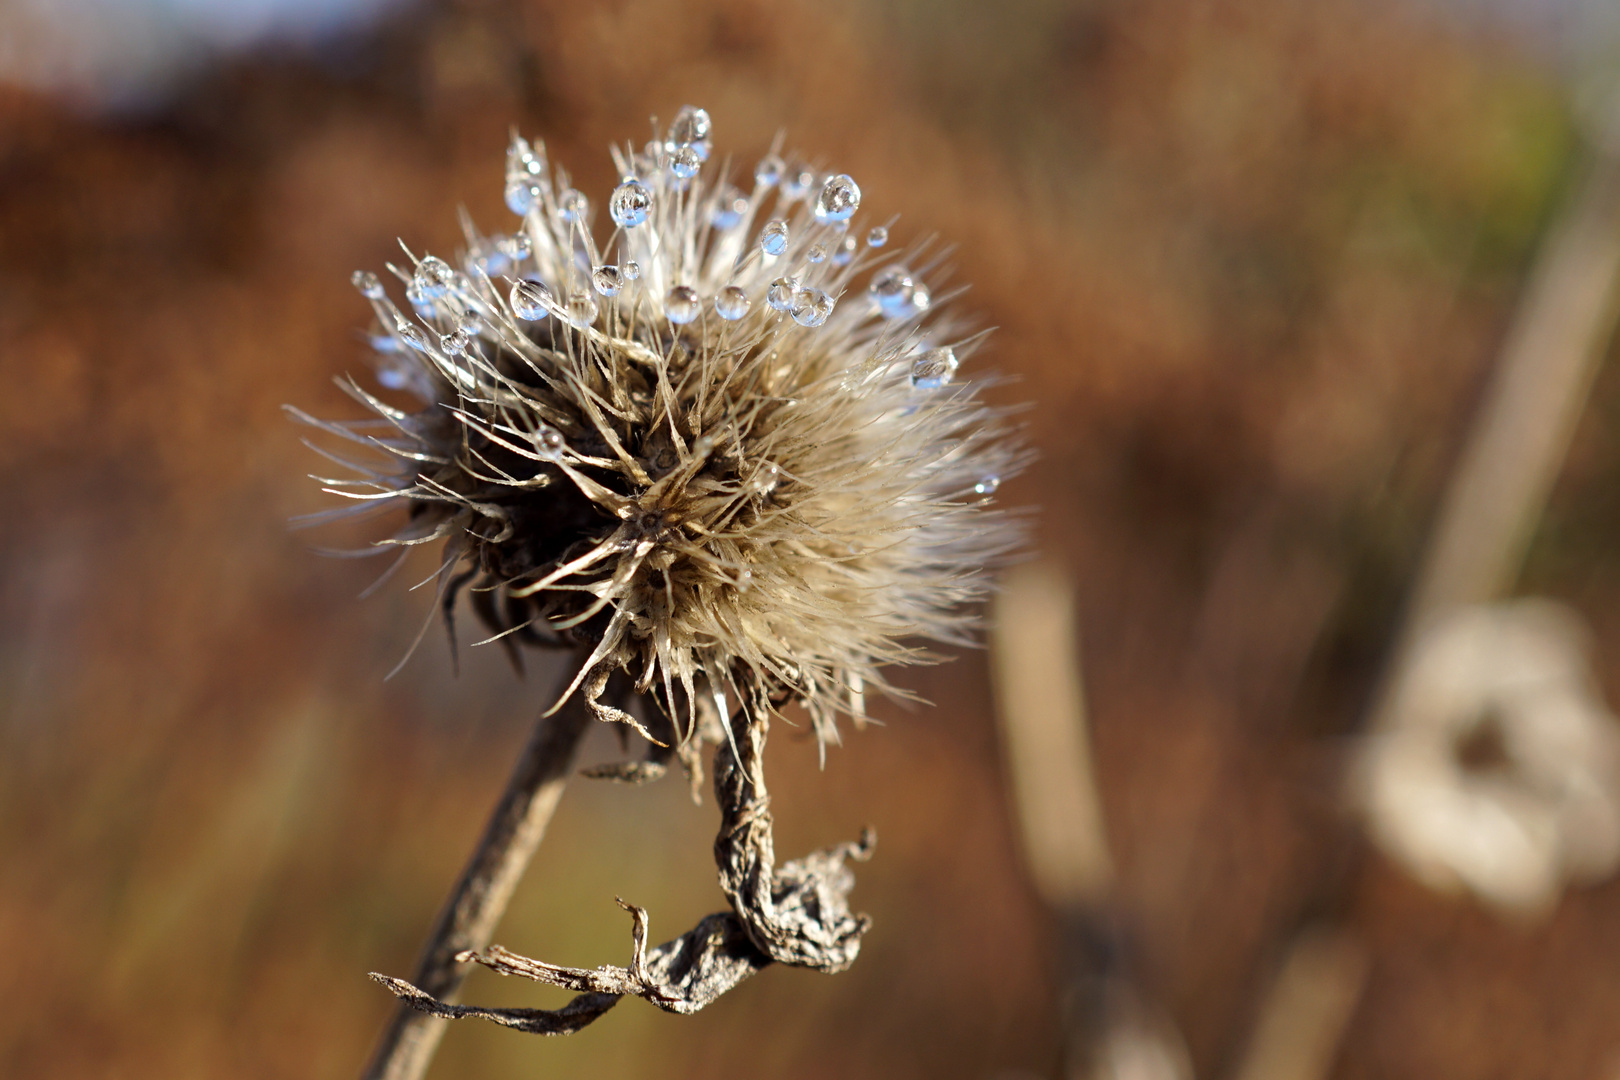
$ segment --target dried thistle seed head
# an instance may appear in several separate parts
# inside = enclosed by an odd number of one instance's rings
[[[590,228],[591,203],[547,161],[542,146],[513,137],[506,168],[508,204],[521,218],[514,236],[479,236],[467,221],[468,252],[454,264],[428,255],[395,272],[414,311],[401,311],[371,276],[355,278],[378,317],[379,383],[414,394],[421,408],[401,410],[346,382],[376,418],[317,425],[389,456],[328,488],[361,502],[356,511],[398,504],[406,521],[383,545],[445,544],[439,592],[446,609],[466,590],[480,619],[504,642],[586,646],[590,657],[576,680],[604,718],[627,719],[598,700],[610,671],[623,670],[689,735],[699,703],[767,710],[794,699],[806,706],[823,741],[836,739],[835,714],[862,716],[866,690],[890,691],[880,668],[929,658],[921,642],[964,642],[992,565],[1016,545],[1017,531],[988,496],[1027,459],[1000,412],[978,400],[975,383],[954,377],[979,344],[928,290],[940,262],[924,245],[890,256],[851,243],[862,191],[849,176],[831,174],[813,191],[814,170],[768,156],[746,195],[709,162],[709,116],[686,108],[661,142],[613,151],[623,181],[606,202],[614,231],[604,248]]]

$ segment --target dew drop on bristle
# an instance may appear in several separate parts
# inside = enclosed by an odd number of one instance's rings
[[[688,180],[697,174],[701,167],[702,159],[694,148],[688,145],[677,148],[670,156],[670,170],[677,179]]]
[[[670,322],[680,325],[688,324],[698,317],[701,310],[701,301],[695,289],[685,285],[677,285],[670,289],[665,299],[665,313]]]
[[[609,213],[614,223],[622,228],[631,228],[643,224],[647,219],[651,210],[653,197],[649,189],[639,179],[628,179],[617,187],[610,198]]]
[[[810,248],[806,256],[809,262],[813,264],[818,264],[824,261],[827,256],[827,251],[824,245],[818,244]]]
[[[757,163],[754,174],[756,183],[763,187],[770,187],[779,183],[785,170],[785,166],[781,158],[774,154],[768,154]]]
[[[598,314],[598,307],[594,298],[590,292],[585,290],[576,290],[569,295],[566,309],[568,322],[577,329],[586,329],[592,325]]]
[[[532,253],[532,242],[528,234],[524,232],[518,232],[501,240],[499,244],[500,249],[512,263],[516,264],[528,259]]]
[[[748,199],[734,186],[726,184],[719,194],[710,215],[711,224],[718,229],[726,229],[736,226],[748,209]]]
[[[526,215],[533,206],[540,200],[542,192],[540,186],[520,178],[508,182],[505,188],[505,201],[510,211],[519,216]]]
[[[471,311],[466,311],[460,317],[457,324],[458,328],[470,336],[477,336],[483,328],[483,320],[477,312]]]
[[[798,290],[798,281],[791,277],[781,277],[772,282],[766,294],[766,302],[774,311],[789,312],[793,309],[795,294]]]
[[[773,463],[767,463],[758,469],[747,485],[749,492],[755,495],[767,495],[779,485],[781,473],[780,467]]]
[[[813,170],[803,163],[796,162],[783,173],[780,183],[780,189],[783,197],[791,201],[805,197],[815,183],[816,176]]]
[[[473,336],[459,328],[440,336],[440,349],[448,355],[455,355],[466,351]]]
[[[507,175],[512,176],[540,177],[544,175],[546,167],[543,151],[538,151],[525,139],[520,136],[514,136],[509,146],[507,154]]]
[[[566,440],[560,431],[548,424],[541,423],[533,433],[532,440],[536,453],[543,458],[553,461],[559,460],[567,448]]]
[[[914,361],[910,377],[912,385],[918,389],[925,390],[939,389],[950,382],[957,371],[958,361],[952,348],[946,346],[930,350]]]
[[[844,266],[849,264],[853,259],[857,249],[857,243],[853,237],[845,236],[834,249],[831,256],[832,264],[836,266]]]
[[[795,322],[806,327],[819,327],[825,323],[836,305],[835,299],[821,289],[805,288],[797,291],[793,297],[792,316]]]
[[[408,365],[397,358],[391,358],[377,366],[376,373],[376,379],[379,385],[392,390],[400,390],[406,388],[411,380],[411,375]]]
[[[498,241],[493,239],[482,239],[473,244],[463,265],[470,275],[476,271],[488,276],[498,276],[507,270],[510,260]]]
[[[550,289],[541,282],[530,280],[520,280],[512,286],[509,298],[514,314],[520,319],[526,321],[537,321],[547,317],[554,298]]]
[[[454,280],[454,271],[445,261],[434,256],[426,256],[417,265],[413,279],[413,284],[423,298],[431,300],[442,298],[448,293]]]
[[[558,215],[562,221],[569,223],[583,222],[588,214],[589,204],[587,197],[576,189],[568,189],[557,199]]]
[[[616,296],[622,289],[624,282],[624,276],[619,267],[612,265],[605,265],[594,269],[592,276],[593,285],[598,293],[609,297]]]
[[[786,223],[780,220],[772,220],[765,225],[761,231],[759,238],[759,246],[765,253],[773,256],[780,255],[787,247],[789,240],[789,229]]]
[[[723,320],[734,321],[743,318],[751,307],[751,303],[744,289],[734,285],[728,285],[720,290],[714,301],[716,312]]]
[[[869,294],[886,318],[899,318],[912,314],[912,302],[915,286],[908,270],[904,266],[892,265],[874,275],[868,289]]]
[[[692,105],[685,105],[678,111],[669,129],[668,143],[675,148],[709,142],[712,136],[712,121],[706,110]]]
[[[414,280],[406,286],[406,299],[418,314],[426,318],[432,318],[436,313],[436,308],[432,300],[425,295],[420,284]]]
[[[848,221],[858,208],[861,197],[860,189],[854,180],[847,175],[840,174],[831,177],[824,183],[817,198],[814,214],[817,221],[823,224]]]
[[[400,322],[396,328],[396,334],[400,341],[409,348],[419,351],[427,351],[429,347],[428,340],[425,333],[416,325],[408,322]]]
[[[984,477],[974,485],[974,492],[982,496],[988,496],[994,493],[999,487],[1001,482],[1000,477],[993,473]]]
[[[623,263],[621,268],[624,278],[630,281],[634,281],[639,279],[641,275],[641,266],[635,261],[631,260]]]
[[[931,294],[926,285],[918,283],[914,287],[911,294],[908,314],[916,314],[928,309],[931,302]]]
[[[868,233],[866,239],[867,246],[871,248],[880,248],[887,243],[889,236],[887,228],[879,226],[871,229]]]
[[[374,272],[357,270],[351,276],[351,284],[366,298],[375,300],[384,298],[385,292],[380,280]]]

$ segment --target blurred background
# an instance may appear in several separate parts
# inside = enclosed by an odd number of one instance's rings
[[[309,552],[344,537],[289,533],[287,518],[326,506],[282,402],[325,416],[356,415],[330,377],[367,371],[367,308],[347,279],[411,248],[453,252],[460,205],[484,228],[507,228],[501,165],[510,128],[538,137],[597,199],[615,182],[606,150],[690,101],[711,111],[719,151],[750,165],[777,133],[860,180],[866,215],[951,240],[968,305],[1000,328],[982,363],[1012,377],[992,395],[1020,402],[1041,461],[997,497],[1035,508],[1038,548],[1072,584],[1095,796],[1112,865],[1107,917],[1132,954],[1132,979],[1177,1033],[1191,1076],[1244,1078],[1302,931],[1326,925],[1354,957],[1314,1071],[1269,1076],[1444,1079],[1620,1077],[1620,880],[1594,874],[1530,916],[1426,885],[1367,840],[1345,790],[1436,516],[1547,236],[1605,150],[1603,65],[1620,54],[1612,5],[1564,0],[844,0],[835,3],[486,0],[9,0],[0,16],[0,1075],[31,1078],[356,1077],[393,1001],[364,972],[406,973],[552,684],[544,669],[518,680],[492,650],[463,650],[459,678],[439,633],[389,682],[430,601],[397,585],[357,601],[377,568]],[[1055,1077],[1064,1053],[1065,926],[1029,872],[984,651],[898,677],[936,706],[895,708],[818,767],[814,742],[784,731],[769,757],[781,858],[878,830],[853,900],[876,920],[856,967],[835,977],[774,967],[692,1018],[629,1002],[580,1035],[547,1041],[468,1021],[451,1028],[432,1077]],[[640,790],[576,781],[495,940],[558,964],[624,963],[629,939],[615,894],[649,908],[658,941],[722,906],[709,852],[715,815],[671,779]],[[1586,620],[1599,694],[1620,699],[1620,378],[1602,336],[1548,500],[1503,591],[1557,598]],[[566,995],[476,972],[466,1001],[554,1006]]]

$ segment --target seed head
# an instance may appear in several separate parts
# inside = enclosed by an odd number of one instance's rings
[[[514,136],[506,160],[506,203],[522,220],[512,235],[480,236],[466,220],[467,251],[452,263],[428,254],[396,269],[410,309],[398,308],[373,274],[354,277],[376,315],[377,382],[416,398],[418,408],[396,408],[349,379],[343,386],[376,415],[369,420],[311,424],[382,453],[378,463],[345,462],[356,474],[327,486],[369,508],[399,506],[406,520],[381,546],[445,545],[438,585],[446,613],[464,590],[495,641],[585,647],[589,656],[575,680],[602,719],[630,719],[599,700],[609,673],[623,669],[688,736],[700,701],[765,710],[800,701],[823,742],[836,739],[836,714],[864,717],[864,692],[890,689],[880,668],[929,658],[922,642],[966,642],[992,566],[1017,543],[1017,530],[989,496],[1027,458],[1000,411],[979,401],[975,384],[956,377],[980,345],[929,291],[943,278],[927,245],[879,256],[887,228],[856,229],[862,193],[854,179],[768,155],[745,194],[709,156],[711,124],[705,111],[689,107],[643,150],[613,149],[621,181],[605,203],[613,232],[599,247],[591,202],[548,162],[543,147]]]

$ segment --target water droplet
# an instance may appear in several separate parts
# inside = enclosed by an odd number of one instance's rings
[[[544,459],[553,461],[560,460],[567,447],[566,440],[560,431],[548,424],[540,422],[531,436],[536,453]]]
[[[507,172],[509,176],[529,176],[538,177],[544,174],[546,166],[543,147],[537,148],[533,146],[524,138],[514,135],[507,154]]]
[[[459,354],[466,350],[471,341],[471,335],[459,328],[440,336],[440,346],[442,351],[449,355]]]
[[[604,265],[596,269],[592,275],[592,282],[597,292],[608,297],[616,296],[622,288],[624,283],[624,276],[619,268],[613,265]]]
[[[366,298],[375,300],[384,298],[385,291],[379,279],[375,273],[356,270],[351,277],[351,283]]]
[[[756,166],[754,175],[757,184],[764,187],[774,186],[779,182],[785,170],[785,166],[781,158],[775,154],[768,154],[760,160]]]
[[[701,310],[701,301],[695,289],[685,285],[677,285],[670,289],[665,299],[665,313],[670,322],[677,324],[687,324],[697,318]]]
[[[815,184],[816,175],[809,166],[801,162],[795,162],[784,173],[780,182],[782,196],[791,201],[803,198]]]
[[[521,280],[513,284],[510,294],[510,303],[515,315],[520,319],[526,321],[536,321],[547,317],[554,298],[550,289],[541,282],[530,280]]]
[[[598,308],[594,298],[590,292],[585,290],[574,290],[569,296],[566,309],[568,323],[578,329],[585,329],[591,326],[598,314]]]
[[[836,305],[835,299],[822,290],[811,288],[804,288],[795,293],[792,314],[794,321],[805,327],[819,327],[825,323]]]
[[[678,111],[669,129],[668,142],[675,148],[709,143],[712,133],[712,123],[709,115],[704,109],[686,104]],[[702,158],[708,158],[705,151]]]
[[[588,214],[589,204],[587,197],[576,189],[568,189],[557,199],[558,215],[562,221],[569,223],[583,222]]]
[[[890,265],[874,275],[869,286],[869,294],[876,303],[884,316],[890,318],[899,318],[912,314],[912,297],[915,287],[908,270],[901,265]]]
[[[992,494],[999,488],[1001,481],[998,475],[991,474],[982,478],[979,482],[975,484],[973,490],[981,496],[987,496]]]
[[[918,389],[927,390],[939,389],[950,382],[956,373],[958,361],[952,348],[945,346],[930,350],[914,361],[910,376],[912,385]]]
[[[483,319],[477,312],[469,310],[463,313],[458,320],[458,328],[470,336],[477,336],[483,328]]]
[[[411,380],[411,373],[407,364],[396,358],[391,358],[377,366],[376,373],[377,382],[386,389],[398,390],[406,388]]]
[[[711,224],[718,229],[725,229],[733,227],[738,224],[748,209],[749,201],[736,187],[728,184],[721,189],[710,215]]]
[[[542,199],[542,190],[540,186],[524,179],[519,178],[508,181],[505,188],[505,200],[508,207],[513,213],[521,216],[526,215],[533,206]]]
[[[490,238],[484,238],[477,241],[471,246],[464,264],[469,274],[476,272],[492,277],[500,275],[508,268],[509,258],[503,250],[500,242]]]
[[[720,290],[715,299],[714,304],[717,314],[726,321],[735,321],[744,317],[752,305],[745,291],[736,285],[728,285]]]
[[[880,226],[872,228],[868,233],[866,240],[867,246],[871,248],[879,248],[883,246],[887,243],[889,236],[887,228]]]
[[[758,469],[748,484],[749,492],[756,495],[763,495],[768,494],[778,486],[781,476],[780,467],[773,463],[766,463]]]
[[[625,278],[632,281],[640,279],[641,273],[641,266],[635,261],[631,260],[623,263],[621,269]]]
[[[834,266],[847,266],[853,259],[857,249],[857,244],[854,238],[847,236],[834,248],[831,259]]]
[[[787,224],[780,220],[772,220],[765,225],[761,231],[759,238],[759,245],[765,253],[774,256],[779,255],[786,249],[789,239],[789,230]]]
[[[647,220],[652,204],[652,193],[639,179],[628,179],[615,189],[610,199],[609,213],[614,223],[624,229],[641,225]]]
[[[529,258],[532,253],[532,242],[527,232],[519,232],[501,240],[499,244],[500,249],[513,264],[520,263]]]
[[[913,314],[924,311],[931,305],[931,294],[926,285],[919,283],[914,286],[910,300],[911,312]]]
[[[753,584],[754,576],[752,571],[747,568],[743,568],[738,574],[735,582],[735,586],[739,591],[744,592],[749,591]]]
[[[840,174],[828,178],[820,190],[814,211],[816,220],[823,223],[848,221],[860,205],[861,193],[855,181],[847,175]]]
[[[406,298],[416,312],[425,318],[431,318],[435,316],[437,310],[432,300],[425,295],[419,283],[414,280],[406,287]]]
[[[677,179],[688,180],[697,174],[702,164],[702,159],[692,146],[682,146],[673,151],[670,157],[670,170]]]
[[[807,253],[807,258],[810,263],[814,264],[818,264],[825,260],[827,256],[827,251],[824,245],[818,244],[811,247]]]
[[[427,256],[418,263],[414,274],[413,283],[422,297],[431,300],[445,297],[454,281],[454,271],[446,262],[434,256]]]
[[[424,332],[414,324],[402,321],[396,326],[396,335],[407,347],[424,352],[429,349],[428,340]]]
[[[783,312],[790,312],[794,305],[795,294],[798,290],[798,283],[796,279],[791,277],[781,277],[772,282],[767,292],[766,299],[767,303],[772,309]]]

